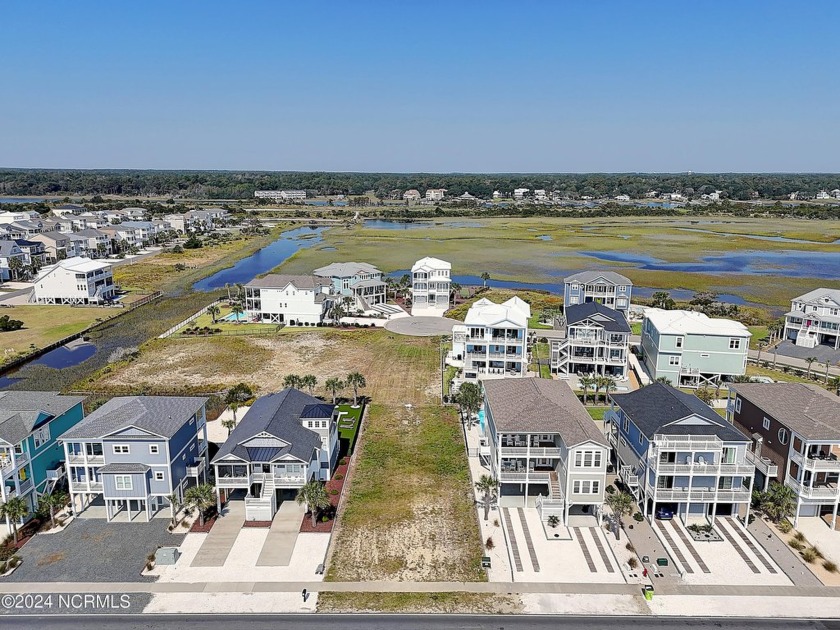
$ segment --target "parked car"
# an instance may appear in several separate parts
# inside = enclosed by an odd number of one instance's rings
[[[663,507],[659,507],[656,512],[656,518],[660,520],[672,520],[674,515],[673,510]]]

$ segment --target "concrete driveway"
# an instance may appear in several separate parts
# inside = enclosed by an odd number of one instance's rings
[[[223,510],[222,516],[217,519],[190,565],[194,567],[218,567],[224,565],[242,528],[245,521],[245,504],[244,499],[229,499],[227,505]]]
[[[257,566],[288,566],[297,541],[302,519],[305,512],[305,506],[299,505],[294,501],[283,501],[273,519],[271,527],[256,563]]]

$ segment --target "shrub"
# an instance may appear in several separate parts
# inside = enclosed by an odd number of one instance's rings
[[[559,517],[555,515],[550,515],[547,520],[548,525],[553,528],[556,528],[559,524]]]
[[[805,545],[799,541],[795,539],[791,539],[788,543],[790,547],[797,550],[801,550],[805,548]]]
[[[819,558],[823,560],[824,556],[818,547],[814,546],[811,547],[811,548],[817,556]]]
[[[611,484],[605,488],[605,492],[608,494],[614,494],[616,491],[615,487]]]
[[[639,512],[638,511],[633,515],[633,519],[637,522],[642,522],[644,519],[643,515]]]
[[[792,529],[792,524],[786,519],[782,519],[778,524],[778,529],[784,534],[789,533]]]
[[[833,573],[837,572],[837,566],[834,562],[829,560],[825,560],[822,564],[823,568],[831,573]]]
[[[638,561],[636,557],[630,557],[628,561],[628,565],[631,569],[635,569],[638,565]]]
[[[340,473],[338,473],[332,477],[335,480],[340,480],[344,479],[344,475]]]
[[[149,571],[153,569],[153,563],[147,561],[145,565],[146,570],[150,570]]]
[[[794,535],[794,539],[802,543],[807,542],[807,539],[803,532],[797,531]]]
[[[339,465],[347,465],[348,463],[348,459],[347,457],[343,457],[339,462]]]
[[[816,551],[812,548],[808,548],[801,552],[802,557],[805,561],[809,563],[813,563],[818,557]]]
[[[494,527],[499,527],[499,521],[498,519],[494,519],[493,523]]]
[[[625,549],[630,552],[635,552],[635,549],[631,542],[627,542],[625,546]]]
[[[334,496],[339,494],[339,490],[334,488],[329,490],[329,494]]]
[[[321,521],[325,523],[329,521],[329,517],[326,514],[321,516]]]
[[[495,546],[495,544],[492,538],[493,537],[488,537],[485,542],[485,548],[488,550],[492,550]]]

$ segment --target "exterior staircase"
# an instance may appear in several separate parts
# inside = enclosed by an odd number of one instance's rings
[[[549,493],[549,499],[554,500],[558,500],[562,499],[562,494],[559,483],[558,476],[556,472],[550,472]]]

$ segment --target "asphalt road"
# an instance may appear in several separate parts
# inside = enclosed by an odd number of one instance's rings
[[[823,621],[772,619],[705,619],[650,617],[586,617],[552,616],[390,615],[217,615],[104,616],[86,615],[3,618],[3,629],[65,630],[84,627],[91,630],[169,628],[184,630],[227,630],[236,624],[244,624],[251,630],[351,630],[619,630],[635,629],[678,630],[686,628],[702,628],[774,630],[792,630],[809,629],[840,630],[840,621],[830,620]]]

